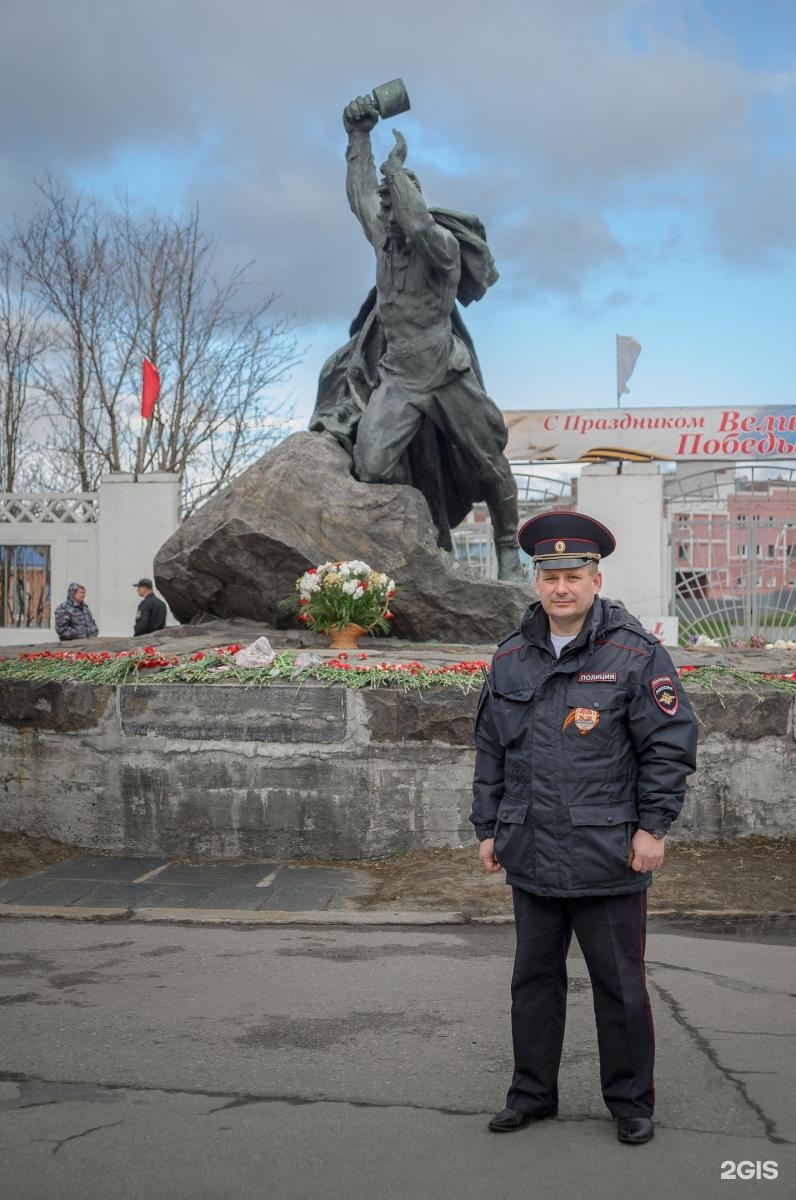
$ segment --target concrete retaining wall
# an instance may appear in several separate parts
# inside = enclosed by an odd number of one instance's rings
[[[443,690],[410,694],[390,689],[354,692],[335,686],[275,684],[263,690],[232,685],[144,685],[133,687],[0,682],[0,829],[48,836],[92,848],[175,854],[350,859],[379,856],[418,848],[455,845],[473,839],[469,823],[473,754],[470,742],[476,697]],[[741,690],[717,695],[695,688],[689,692],[702,725],[699,764],[677,832],[683,838],[792,835],[796,827],[794,702],[771,689],[760,700]]]

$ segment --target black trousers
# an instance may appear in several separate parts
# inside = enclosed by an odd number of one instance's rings
[[[647,891],[607,897],[545,898],[513,888],[517,944],[512,986],[512,1024],[515,1070],[506,1106],[528,1113],[550,1113],[558,1110],[558,1075],[565,1029],[567,989],[566,961],[573,929],[584,956],[591,980],[598,1041],[602,1095],[613,1117],[652,1116],[654,1105],[654,1029],[644,970]]]

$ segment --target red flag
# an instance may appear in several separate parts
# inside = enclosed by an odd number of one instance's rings
[[[160,388],[160,377],[156,367],[146,357],[143,361],[143,380],[141,410],[142,417],[147,420],[152,417]]]

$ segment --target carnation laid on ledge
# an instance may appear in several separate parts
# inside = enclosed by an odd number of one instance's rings
[[[359,652],[353,662],[344,650],[325,662],[316,654],[305,651],[295,655],[283,650],[271,659],[262,645],[258,647],[261,665],[243,666],[238,656],[242,649],[250,650],[266,639],[259,639],[244,649],[237,643],[181,655],[159,654],[152,645],[125,651],[44,650],[0,659],[0,681],[79,682],[101,685],[136,685],[150,682],[184,684],[239,684],[262,687],[281,682],[300,685],[311,681],[357,689],[395,686],[405,691],[422,691],[430,688],[449,687],[465,693],[481,688],[489,662],[480,659],[466,660],[435,666],[415,660],[388,662]],[[736,681],[752,691],[767,686],[796,695],[796,671],[762,672],[700,662],[680,666],[677,674],[710,691],[721,691],[727,683]]]

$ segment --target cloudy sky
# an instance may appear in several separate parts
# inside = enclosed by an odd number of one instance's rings
[[[342,110],[347,99],[399,74],[407,83],[413,110],[390,123],[402,129],[429,203],[477,213],[485,223],[502,278],[467,314],[492,396],[505,409],[615,404],[614,335],[631,333],[644,347],[631,384],[634,405],[793,403],[795,370],[796,164],[796,0],[403,0],[391,5],[361,0],[5,0],[0,57],[0,203],[3,219],[24,218],[36,201],[35,181],[48,174],[110,201],[121,190],[143,209],[199,207],[203,225],[218,236],[221,263],[255,262],[255,275],[281,296],[281,310],[294,314],[305,359],[287,388],[300,418],[312,409],[318,366],[345,338],[347,325],[372,282],[373,256],[345,202]],[[373,135],[378,163],[392,144],[389,128],[380,126]]]

